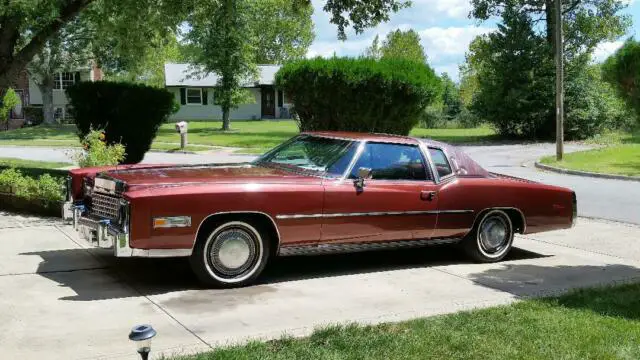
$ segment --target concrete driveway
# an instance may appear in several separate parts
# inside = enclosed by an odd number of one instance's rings
[[[213,290],[199,288],[184,259],[114,259],[110,254],[85,248],[70,227],[54,219],[28,218],[0,213],[0,359],[136,359],[137,355],[126,336],[134,324],[151,323],[160,333],[154,342],[154,354],[184,354],[254,338],[269,339],[283,334],[304,335],[321,325],[349,322],[373,323],[399,320],[507,303],[523,298],[563,292],[571,288],[637,280],[640,276],[640,227],[581,218],[574,229],[516,238],[516,247],[508,260],[497,264],[471,264],[451,248],[435,247],[422,250],[364,253],[363,254],[279,259],[267,268],[261,284],[241,289]]]

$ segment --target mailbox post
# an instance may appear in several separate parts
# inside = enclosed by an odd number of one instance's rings
[[[176,130],[180,135],[180,146],[183,151],[187,145],[187,131],[188,126],[187,122],[183,121],[175,123]]]

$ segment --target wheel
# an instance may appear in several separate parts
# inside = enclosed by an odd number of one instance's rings
[[[260,226],[254,225],[241,221],[230,221],[216,226],[213,231],[199,238],[190,259],[191,266],[198,279],[206,285],[214,287],[241,287],[253,283],[265,267],[270,253],[268,232],[263,230]]]
[[[508,253],[511,249],[514,237],[514,231],[512,223],[508,215],[504,212],[500,210],[491,210],[482,217],[482,218],[465,238],[462,244],[465,251],[472,259],[478,262],[487,263],[496,262],[502,260]]]

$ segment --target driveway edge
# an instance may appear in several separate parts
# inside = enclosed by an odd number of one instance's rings
[[[565,169],[543,164],[538,161],[535,162],[535,167],[545,170],[558,173],[588,177],[619,180],[640,182],[640,177],[632,176],[619,175],[609,174],[597,173],[575,170]]]

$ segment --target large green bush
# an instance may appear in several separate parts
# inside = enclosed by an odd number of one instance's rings
[[[98,82],[80,82],[67,89],[67,94],[71,102],[73,115],[78,129],[78,136],[82,140],[94,129],[101,129],[105,131],[107,144],[122,143],[126,149],[126,156],[123,163],[136,163],[141,161],[149,149],[158,129],[175,109],[174,96],[167,90],[136,84],[100,81]]]
[[[635,41],[632,37],[626,41],[624,45],[608,58],[603,66],[604,70],[605,79],[611,83],[618,90],[620,94],[636,112],[640,120],[640,41]]]
[[[276,86],[282,89],[292,100],[295,112],[299,118],[300,131],[328,130],[388,133],[406,135],[417,125],[423,111],[436,97],[440,90],[440,81],[428,65],[407,60],[397,59],[378,60],[363,58],[335,58],[327,59],[318,58],[292,62],[282,67],[276,76]]]

